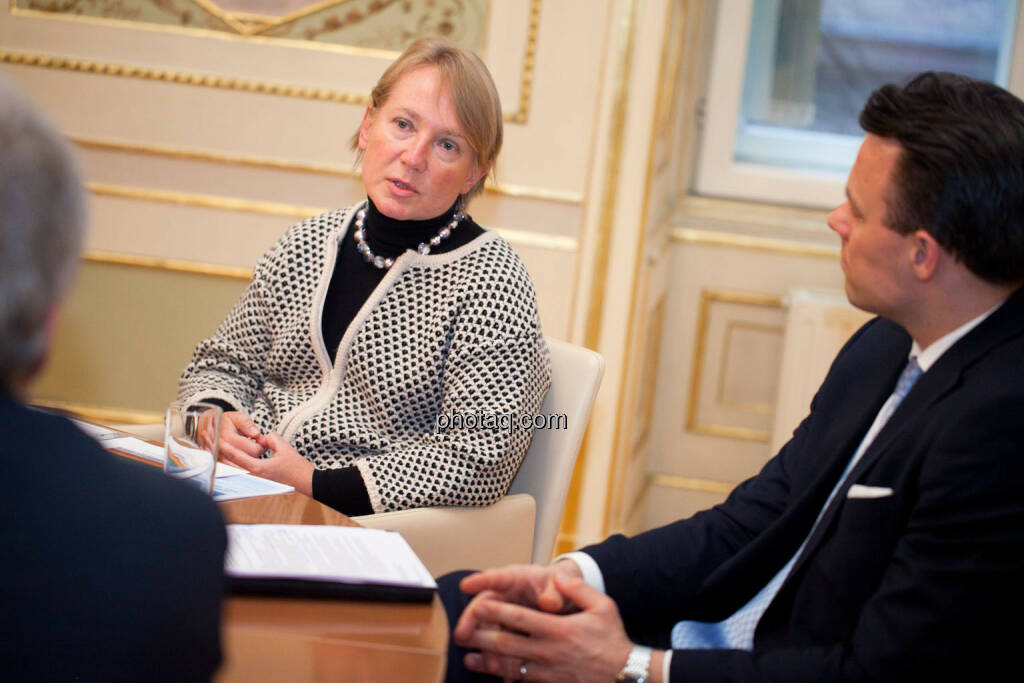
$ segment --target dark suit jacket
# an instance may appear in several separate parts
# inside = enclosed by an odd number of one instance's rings
[[[26,408],[0,392],[0,506],[0,680],[191,681],[209,680],[221,660],[219,633],[226,537],[222,517],[210,498],[151,467],[112,456],[66,419]]]
[[[676,650],[672,656],[673,681],[993,680],[984,671],[1011,671],[1009,644],[1020,640],[1024,584],[1024,294],[1019,290],[987,319],[952,347],[921,377],[841,487],[791,573],[757,626],[753,650]],[[665,648],[673,623],[683,619],[718,622],[744,604],[780,569],[807,536],[828,495],[896,383],[912,343],[907,333],[890,321],[875,318],[855,334],[837,356],[804,421],[781,451],[754,477],[740,485],[723,504],[688,519],[628,539],[618,535],[585,551],[595,558],[633,639]],[[892,495],[879,498],[847,498],[851,484],[892,488]]]

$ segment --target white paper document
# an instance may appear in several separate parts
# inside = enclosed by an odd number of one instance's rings
[[[231,500],[242,498],[293,492],[293,487],[251,475],[244,470],[226,463],[218,462],[216,468],[213,497],[217,501]],[[164,459],[164,447],[150,443],[136,437],[127,436],[118,438],[103,440],[102,445],[109,450],[116,450],[140,457],[153,462],[162,464]]]
[[[155,462],[162,463],[164,458],[164,447],[133,437],[123,437],[115,439],[111,439],[104,442],[104,447],[108,449],[114,449],[129,453]],[[216,465],[216,477],[220,478],[247,474],[246,470],[219,461]]]
[[[218,474],[214,484],[213,499],[218,502],[228,500],[251,497],[287,493],[294,491],[294,487],[244,473],[236,475],[223,477]]]
[[[119,450],[158,463],[162,463],[164,458],[164,446],[152,444],[136,437],[127,436],[107,440],[102,443],[103,447],[109,450]]]
[[[115,430],[102,426],[83,421],[76,418],[69,418],[77,427],[96,440],[101,440],[113,438],[118,434]]]
[[[402,536],[396,532],[356,527],[301,525],[250,525],[228,524],[227,528],[229,541],[226,563],[226,574],[236,577],[297,579],[355,584],[389,585],[423,589],[435,589],[436,584],[428,571]]]

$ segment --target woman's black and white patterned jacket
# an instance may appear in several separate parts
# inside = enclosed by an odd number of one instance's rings
[[[490,230],[450,253],[422,255],[409,251],[398,258],[348,326],[332,362],[325,347],[321,326],[322,308],[341,241],[358,205],[313,217],[291,228],[258,263],[249,286],[213,336],[199,344],[180,381],[179,398],[189,401],[219,399],[250,415],[263,432],[276,431],[319,469],[358,467],[375,513],[424,506],[475,506],[491,504],[505,494],[529,446],[533,429],[520,429],[519,416],[537,413],[550,384],[550,361],[540,327],[534,290],[526,269],[510,245]]]

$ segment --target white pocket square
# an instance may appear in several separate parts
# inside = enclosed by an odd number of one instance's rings
[[[893,495],[893,490],[888,487],[880,487],[855,484],[848,489],[847,498],[852,498],[869,499],[886,497]]]

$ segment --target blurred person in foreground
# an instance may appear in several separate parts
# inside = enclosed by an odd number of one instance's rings
[[[498,95],[486,66],[471,52],[431,38],[414,42],[380,77],[353,141],[361,162],[367,200],[308,219],[290,229],[257,264],[249,287],[213,336],[199,344],[180,381],[180,400],[215,402],[227,411],[221,429],[220,456],[258,475],[281,482],[346,514],[359,515],[425,506],[483,506],[504,496],[530,444],[532,429],[486,427],[513,424],[539,410],[550,381],[550,366],[529,274],[512,248],[495,233],[478,226],[465,212],[467,201],[480,192],[502,146],[502,113]]]
[[[1000,680],[1014,670],[1024,587],[1024,277],[1024,102],[997,86],[950,74],[923,73],[904,87],[887,85],[872,93],[859,118],[867,133],[846,186],[847,199],[827,220],[842,242],[841,263],[851,304],[879,315],[856,332],[839,353],[798,429],[776,456],[717,507],[631,538],[618,535],[542,566],[512,566],[467,576],[449,575],[440,581],[456,645],[449,658],[450,680],[476,680],[469,670],[529,681],[923,681]]]
[[[85,208],[80,179],[67,146],[53,127],[7,81],[0,78],[0,434],[0,470],[4,479],[0,518],[0,680],[155,681],[210,680],[221,660],[219,633],[226,537],[222,517],[210,498],[153,468],[111,455],[67,419],[26,407],[23,401],[50,348],[58,305],[73,278],[85,229]]]

